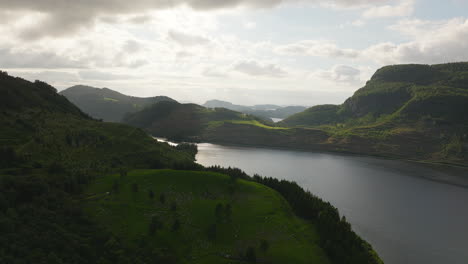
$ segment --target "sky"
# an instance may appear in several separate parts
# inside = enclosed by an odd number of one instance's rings
[[[77,84],[109,88],[130,95],[143,97],[165,95],[184,102],[202,103],[211,99],[225,100],[244,105],[264,104],[295,105],[340,104],[366,83],[377,69],[386,65],[410,63],[433,64],[468,60],[468,0],[204,0],[0,0],[0,69],[29,80],[43,80],[62,90]]]

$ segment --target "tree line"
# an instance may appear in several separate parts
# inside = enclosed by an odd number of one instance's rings
[[[340,217],[338,209],[309,192],[300,187],[297,183],[285,180],[280,180],[269,177],[263,177],[257,174],[252,177],[240,169],[234,168],[223,168],[219,166],[212,166],[205,170],[226,174],[235,179],[241,178],[245,180],[254,181],[269,187],[280,193],[288,202],[297,216],[313,222],[317,227],[318,232],[320,236],[320,245],[325,251],[332,262],[338,264],[381,264],[383,263],[369,244],[358,236],[351,228],[345,217]]]

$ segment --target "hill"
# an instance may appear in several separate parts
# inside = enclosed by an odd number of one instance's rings
[[[367,84],[341,105],[327,105],[315,106],[275,124],[267,122],[240,120],[211,122],[209,126],[202,126],[185,134],[185,140],[195,139],[201,141],[224,144],[231,144],[299,149],[303,150],[343,152],[428,162],[443,163],[465,166],[468,159],[468,98],[468,63],[453,63],[438,65],[404,65],[388,66],[378,70]],[[158,119],[151,123],[151,127],[165,127],[164,137],[171,137],[171,129],[177,125],[179,129],[185,126],[185,122],[178,122],[178,116],[171,116],[171,122],[162,124]],[[160,130],[150,130],[153,134],[158,135]]]
[[[288,204],[280,194],[260,184],[243,180],[232,181],[227,175],[207,172],[174,171],[168,170],[141,170],[132,172],[122,179],[117,175],[111,175],[101,178],[88,188],[87,210],[100,223],[125,240],[136,242],[146,236],[145,243],[158,247],[164,247],[177,263],[223,263],[242,262],[249,259],[249,247],[257,262],[276,263],[330,263],[324,251],[318,246],[319,237],[313,225],[295,216]],[[112,186],[117,182],[119,188],[114,191]],[[109,191],[111,195],[102,195]]]
[[[229,102],[217,100],[211,100],[202,105],[208,108],[224,108],[235,111],[256,116],[264,119],[270,122],[272,118],[283,119],[288,117],[294,114],[304,111],[307,107],[299,106],[289,106],[283,107],[276,105],[258,105],[250,106],[236,105]]]
[[[280,125],[291,127],[306,127],[320,129],[327,132],[330,136],[328,142],[353,151],[360,145],[362,152],[377,153],[398,157],[463,164],[468,158],[468,63],[453,63],[436,65],[404,65],[388,66],[378,70],[367,84],[341,105],[326,105],[313,107],[301,113],[292,116],[282,121]]]
[[[124,118],[123,122],[133,126],[143,128],[156,136],[166,137],[175,140],[185,140],[198,141],[204,132],[223,123],[247,123],[256,124],[260,126],[267,126],[268,123],[256,117],[223,108],[207,108],[194,104],[182,104],[175,102],[159,102],[141,111],[131,114]]]
[[[63,95],[67,98],[84,112],[97,119],[101,119],[107,122],[120,122],[126,114],[135,112],[141,110],[145,107],[161,101],[170,101],[175,102],[175,100],[165,96],[161,96],[144,98],[129,96],[120,93],[107,88],[96,88],[87,86],[77,85],[60,92]]]
[[[105,123],[94,120],[86,115],[48,84],[38,81],[34,83],[0,72],[0,171],[0,224],[2,232],[0,239],[0,263],[96,263],[101,262],[124,263],[124,259],[119,259],[113,250],[125,253],[129,259],[138,259],[138,253],[123,245],[106,248],[105,243],[114,236],[90,221],[89,216],[85,214],[79,201],[79,196],[86,186],[102,173],[130,168],[196,168],[193,155],[175,149],[166,144],[157,143],[142,130],[120,124]]]
[[[316,106],[288,118],[282,122],[283,125],[294,126],[305,126],[314,127],[322,125],[333,125],[343,123],[347,125],[365,125],[377,123],[386,117],[388,121],[394,121],[410,123],[424,121],[428,123],[433,122],[437,124],[452,126],[464,125],[468,123],[466,116],[468,110],[465,106],[467,101],[468,91],[468,63],[453,63],[438,65],[404,65],[388,66],[378,70],[367,84],[341,105],[330,105]]]

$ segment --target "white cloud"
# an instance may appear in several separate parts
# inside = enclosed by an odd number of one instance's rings
[[[98,71],[80,71],[78,74],[82,79],[89,80],[109,81],[114,80],[123,80],[134,79],[135,77],[130,75],[122,74],[117,74],[108,72]]]
[[[353,85],[361,83],[360,74],[361,76],[361,70],[350,66],[342,65],[335,65],[329,70],[320,70],[313,73],[314,76],[328,81]]]
[[[261,76],[279,78],[284,77],[288,74],[285,70],[278,66],[274,64],[263,64],[256,61],[250,60],[252,61],[241,61],[234,65],[233,70],[247,75],[254,76]]]
[[[286,55],[303,55],[316,56],[338,58],[355,58],[359,56],[359,51],[351,49],[347,49],[339,48],[336,43],[330,41],[324,40],[305,40],[302,41],[286,45],[279,46],[275,48],[275,52],[279,54]]]
[[[414,40],[405,43],[397,44],[390,42],[380,43],[372,46],[364,51],[364,55],[382,64],[407,63],[441,63],[457,61],[468,61],[468,19],[461,18],[451,19],[452,20],[439,21],[403,20],[390,28],[401,33],[412,37]]]
[[[366,19],[378,18],[389,17],[399,17],[410,16],[414,11],[414,7],[416,0],[402,0],[396,5],[392,5],[374,6],[369,8],[363,12],[362,17]]]
[[[183,46],[194,46],[203,45],[207,44],[211,42],[209,38],[202,36],[197,35],[174,30],[170,30],[168,33],[168,38],[173,41]]]

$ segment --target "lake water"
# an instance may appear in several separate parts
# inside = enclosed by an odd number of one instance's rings
[[[329,201],[345,215],[357,233],[372,244],[386,264],[468,264],[468,188],[437,182],[426,178],[440,179],[451,178],[463,182],[468,176],[446,172],[406,162],[387,160],[365,157],[295,151],[275,150],[259,148],[232,147],[209,144],[199,144],[198,162],[206,166],[215,165],[238,167],[250,174],[258,173],[263,176],[268,176],[295,181],[303,187],[325,200]]]

